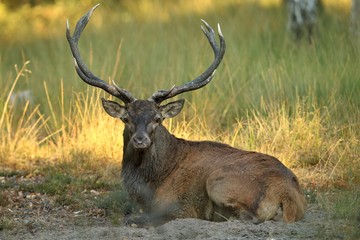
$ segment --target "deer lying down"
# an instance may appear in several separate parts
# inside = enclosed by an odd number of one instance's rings
[[[155,93],[147,100],[140,100],[135,98],[126,90],[102,80],[95,76],[82,61],[78,47],[78,41],[81,34],[98,4],[78,21],[74,34],[71,37],[68,21],[66,34],[75,62],[75,67],[80,78],[88,84],[102,89],[121,100],[125,105],[121,105],[116,102],[102,99],[102,103],[105,110],[110,116],[121,119],[125,125],[123,136],[124,140],[122,168],[123,183],[132,199],[141,205],[152,218],[150,219],[156,224],[176,218],[197,218],[216,221],[231,218],[241,218],[248,217],[257,223],[282,217],[286,222],[293,222],[303,218],[306,206],[306,201],[296,176],[276,158],[262,153],[240,150],[224,144],[208,141],[192,141],[176,138],[162,125],[163,119],[175,117],[183,109],[184,99],[161,105],[163,101],[185,92],[198,89],[210,82],[225,53],[225,40],[218,25],[218,33],[220,40],[220,47],[217,43],[214,31],[204,20],[202,29],[210,44],[215,54],[215,59],[208,69],[195,79],[183,85],[174,87],[169,90],[161,90]]]

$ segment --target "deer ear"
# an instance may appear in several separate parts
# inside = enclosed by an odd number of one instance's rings
[[[106,100],[103,98],[101,98],[103,107],[107,113],[111,116],[115,118],[120,118],[125,114],[126,110],[124,106],[122,106],[116,102],[112,101]]]
[[[184,99],[179,99],[181,100],[174,101],[162,106],[160,106],[161,113],[164,119],[165,118],[171,118],[179,114],[183,107],[184,103]]]

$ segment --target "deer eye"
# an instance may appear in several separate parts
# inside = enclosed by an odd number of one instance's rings
[[[128,123],[129,122],[129,118],[127,117],[122,117],[121,119],[124,123]]]
[[[154,120],[154,122],[159,124],[159,122],[160,124],[162,120],[161,117],[155,117]]]

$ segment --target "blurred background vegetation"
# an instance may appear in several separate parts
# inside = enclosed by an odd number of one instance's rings
[[[182,95],[188,100],[181,115],[166,122],[167,127],[177,136],[195,140],[206,139],[222,141],[241,148],[265,152],[279,157],[284,163],[295,171],[308,189],[346,188],[359,183],[360,179],[360,89],[359,38],[349,32],[351,0],[323,0],[314,34],[314,44],[310,45],[305,41],[295,43],[286,28],[287,11],[282,0],[183,0],[179,1],[143,0],[72,1],[68,0],[0,0],[0,168],[2,172],[23,170],[27,173],[42,174],[45,166],[63,163],[70,164],[57,169],[79,176],[85,172],[93,172],[105,179],[117,179],[122,153],[122,124],[106,115],[100,105],[100,96],[110,97],[104,93],[89,87],[80,80],[76,74],[65,34],[65,23],[68,18],[72,32],[78,19],[97,3],[102,3],[94,14],[80,41],[80,50],[85,61],[95,74],[107,81],[114,79],[119,86],[127,89],[139,98],[147,98],[155,91],[184,83],[198,76],[212,61],[212,52],[200,28],[202,18],[215,27],[220,22],[227,44],[227,53],[211,84],[200,90]],[[12,104],[11,97],[24,90],[30,90],[32,97],[31,101],[22,105]]]

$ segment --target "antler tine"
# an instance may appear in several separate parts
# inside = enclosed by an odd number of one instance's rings
[[[173,97],[184,92],[195,90],[201,88],[209,83],[212,79],[215,73],[217,68],[221,62],[225,53],[226,46],[224,37],[221,31],[220,25],[218,23],[218,33],[220,41],[220,47],[218,47],[216,40],[215,32],[207,22],[203,20],[200,20],[204,23],[205,27],[201,26],[201,28],[208,40],[213,50],[215,57],[211,65],[199,76],[193,80],[185,84],[179,86],[175,86],[168,90],[161,90],[153,94],[148,100],[160,103],[165,100]]]
[[[92,73],[83,61],[80,54],[78,47],[78,43],[81,34],[85,28],[91,17],[94,10],[101,4],[97,4],[88,12],[84,16],[80,18],[76,25],[75,30],[73,36],[71,36],[69,22],[67,19],[66,26],[66,36],[69,43],[70,47],[74,60],[75,68],[80,78],[86,83],[93,86],[98,87],[102,89],[126,103],[132,102],[136,100],[128,91],[119,87],[115,85],[110,84],[99,78]]]

